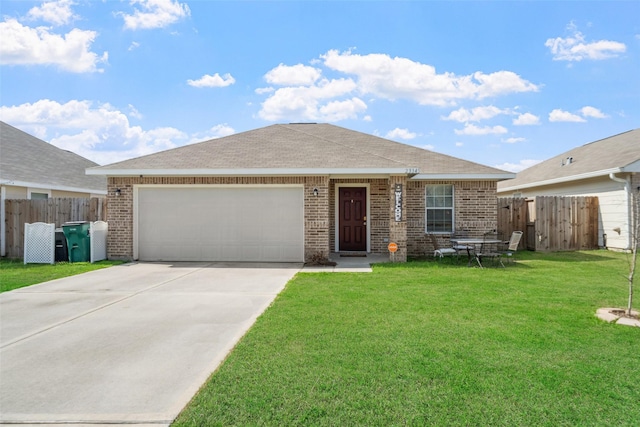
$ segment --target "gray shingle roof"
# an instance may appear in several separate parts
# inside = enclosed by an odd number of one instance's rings
[[[85,170],[90,167],[95,167],[96,163],[71,152],[63,150],[24,132],[6,123],[0,121],[0,179],[2,183],[21,182],[41,184],[42,188],[63,188],[86,192],[106,192],[106,178],[99,176],[87,176]]]
[[[96,172],[112,175],[129,171],[160,170],[186,170],[309,169],[370,169],[395,169],[418,168],[421,174],[452,174],[505,176],[506,172],[486,166],[329,124],[279,124],[207,141],[95,168]]]
[[[519,172],[514,179],[503,181],[498,184],[498,190],[514,189],[534,186],[546,181],[561,180],[569,180],[582,176],[602,172],[603,175],[614,169],[622,169],[640,161],[640,129],[636,129],[580,146]],[[569,163],[568,158],[572,159]]]

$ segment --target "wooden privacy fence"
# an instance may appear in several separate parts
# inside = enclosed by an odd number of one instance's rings
[[[22,258],[24,249],[24,224],[37,222],[54,223],[56,228],[61,227],[62,223],[73,221],[106,221],[107,213],[107,201],[103,198],[50,198],[37,200],[13,199],[5,199],[5,239],[6,257],[11,258]]]
[[[498,212],[498,231],[504,236],[510,236],[513,231],[520,230],[524,232],[520,248],[538,251],[564,251],[594,249],[598,249],[598,214],[599,206],[597,197],[538,196],[534,198],[498,198],[497,208]]]

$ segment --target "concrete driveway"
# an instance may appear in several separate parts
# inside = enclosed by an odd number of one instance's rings
[[[43,424],[108,424],[169,425],[242,336],[302,266],[298,264],[196,263],[133,263],[113,267],[0,294],[0,423]]]

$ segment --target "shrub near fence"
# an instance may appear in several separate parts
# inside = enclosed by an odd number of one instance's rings
[[[39,200],[11,199],[5,200],[5,220],[6,224],[5,233],[6,257],[11,258],[22,258],[24,251],[24,224],[37,222],[54,223],[56,228],[67,222],[74,221],[105,221],[107,216],[107,201],[103,198],[52,198]]]

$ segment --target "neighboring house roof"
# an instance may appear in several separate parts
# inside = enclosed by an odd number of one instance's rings
[[[90,167],[95,167],[96,163],[71,152],[63,150],[5,123],[0,121],[0,184],[77,192],[106,194],[106,178],[98,176],[87,176],[85,170]]]
[[[491,179],[495,180],[512,178],[514,174],[497,169],[333,125],[308,123],[302,124],[274,125],[161,152],[100,167],[89,169],[87,173],[114,176],[121,175],[292,175],[337,174],[410,173],[416,179],[424,178],[435,179]]]
[[[505,181],[498,183],[498,191],[501,192],[554,184],[607,175],[611,173],[640,172],[640,129],[636,129],[580,146],[519,172],[515,179]]]

